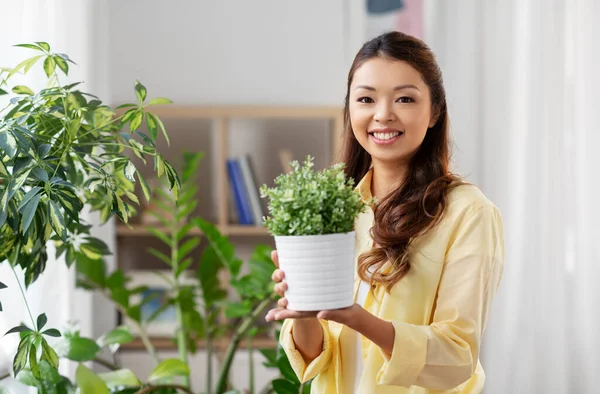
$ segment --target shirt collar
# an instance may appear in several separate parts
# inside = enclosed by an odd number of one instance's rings
[[[355,189],[360,195],[363,202],[368,204],[372,202],[371,186],[371,182],[372,178],[373,168],[371,167],[368,171],[363,177],[358,184]]]

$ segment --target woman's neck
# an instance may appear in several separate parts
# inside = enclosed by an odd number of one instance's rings
[[[402,183],[406,176],[407,167],[403,165],[389,166],[378,163],[373,163],[373,173],[371,183],[371,190],[372,196],[378,200],[384,198],[387,194],[396,189]]]

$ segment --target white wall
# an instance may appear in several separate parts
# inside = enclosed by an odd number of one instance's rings
[[[243,1],[132,0],[110,2],[111,91],[114,104],[133,99],[132,83],[137,78],[147,85],[150,95],[167,96],[180,104],[339,105],[343,103],[347,69],[346,54],[349,42],[344,32],[351,28],[345,25],[349,12],[343,0],[311,0],[297,1],[263,0]]]

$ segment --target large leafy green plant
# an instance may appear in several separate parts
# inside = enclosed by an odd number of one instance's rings
[[[57,242],[59,256],[64,253],[69,266],[81,256],[96,259],[109,252],[100,240],[89,237],[89,227],[81,224],[80,216],[86,204],[100,213],[103,222],[117,214],[125,223],[134,212],[138,200],[133,191],[136,175],[147,198],[151,197],[146,182],[123,151],[130,150],[143,160],[153,158],[158,177],[166,173],[176,196],[179,188],[178,176],[172,167],[155,148],[158,128],[164,129],[159,118],[147,110],[150,105],[168,103],[168,99],[158,98],[146,103],[147,90],[139,81],[134,85],[138,103],[121,105],[129,110],[117,118],[115,112],[96,97],[79,89],[80,83],[62,85],[59,73],[68,74],[71,61],[67,55],[52,53],[47,42],[17,45],[37,51],[36,56],[28,59],[11,69],[3,69],[0,73],[0,94],[6,94],[12,76],[20,72],[26,73],[40,61],[49,80],[48,87],[36,93],[24,85],[12,86],[13,96],[6,108],[0,110],[0,261],[8,259],[13,266],[20,265],[25,272],[25,286],[32,284],[45,269],[47,258],[46,245],[51,238]],[[145,118],[148,126],[149,134],[137,131]]]
[[[136,176],[147,199],[151,197],[147,184],[124,151],[129,149],[142,160],[153,159],[158,178],[165,174],[176,197],[180,182],[174,169],[155,148],[159,128],[167,136],[161,120],[147,109],[151,105],[171,103],[167,98],[157,98],[146,102],[147,90],[139,81],[134,84],[137,102],[120,106],[127,109],[121,116],[95,96],[80,90],[80,83],[63,84],[61,73],[67,77],[72,62],[67,55],[52,53],[49,44],[42,42],[16,45],[33,50],[36,54],[12,68],[0,68],[0,96],[11,95],[6,107],[0,109],[0,263],[8,262],[13,269],[19,265],[24,271],[26,287],[34,283],[46,268],[48,241],[55,241],[58,258],[64,255],[69,266],[74,263],[99,269],[103,256],[110,252],[102,241],[90,236],[90,227],[81,219],[85,205],[93,211],[99,211],[103,222],[115,215],[125,222],[134,214],[138,199],[133,192]],[[31,327],[24,324],[8,332],[22,335],[14,361],[13,371],[16,376],[27,364],[36,378],[57,376],[58,356],[45,338],[62,335],[55,329],[43,330],[45,315],[41,314],[35,322],[30,311]],[[25,85],[11,85],[12,77],[19,73],[28,73],[35,64],[41,64],[48,79],[48,86],[36,93]],[[145,119],[149,134],[137,131]],[[39,387],[40,391],[49,382],[45,381]]]
[[[275,186],[270,188],[263,184],[260,190],[262,198],[268,198],[268,208],[270,216],[266,218],[265,225],[273,235],[316,235],[342,233],[353,231],[355,219],[366,207],[360,196],[354,189],[354,180],[349,179],[345,176],[343,163],[338,163],[319,171],[315,171],[312,157],[308,155],[302,167],[296,160],[291,162],[291,172],[279,175],[275,180]]]

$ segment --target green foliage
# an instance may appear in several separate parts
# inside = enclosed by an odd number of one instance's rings
[[[152,131],[150,136],[138,131],[143,119],[152,119],[151,123],[166,133],[160,119],[147,110],[150,105],[171,102],[161,98],[145,103],[147,93],[145,87],[137,81],[134,86],[138,104],[128,104],[128,109],[120,116],[96,97],[79,89],[80,83],[61,85],[59,74],[69,75],[69,64],[74,64],[67,55],[50,52],[50,45],[43,42],[17,45],[35,51],[36,55],[25,60],[13,68],[0,71],[0,94],[14,93],[8,105],[0,111],[0,262],[9,259],[13,265],[20,265],[25,272],[25,286],[32,284],[45,269],[47,258],[46,245],[49,240],[55,240],[59,256],[65,254],[69,265],[81,258],[99,260],[109,251],[101,241],[89,236],[89,226],[82,224],[80,218],[84,205],[89,205],[93,211],[99,211],[103,222],[116,215],[126,223],[138,204],[134,189],[136,175],[148,198],[147,184],[124,151],[129,149],[142,160],[153,159],[158,175],[166,174],[171,188],[176,196],[179,189],[179,179],[172,166],[156,150],[157,133]],[[12,77],[18,73],[26,73],[36,64],[41,64],[48,79],[48,86],[36,93],[24,85],[9,86]]]
[[[266,218],[265,225],[273,235],[315,235],[353,232],[355,220],[359,213],[363,212],[366,206],[362,201],[360,196],[354,189],[354,180],[345,178],[344,163],[339,163],[320,171],[315,171],[312,157],[308,156],[302,166],[296,161],[291,162],[292,172],[279,175],[275,180],[275,187],[269,188],[264,184],[260,190],[262,198],[268,198],[268,207],[270,216]]]

